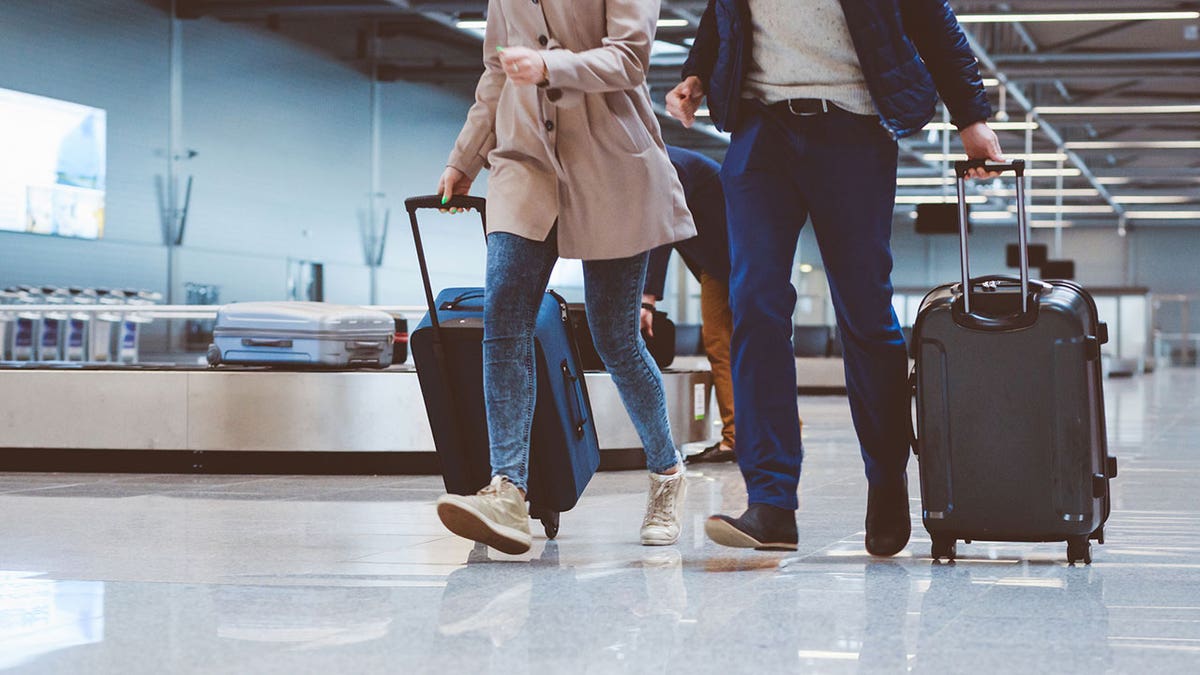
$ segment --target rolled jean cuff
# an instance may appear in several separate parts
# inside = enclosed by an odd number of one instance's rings
[[[647,466],[650,472],[659,474],[663,474],[670,469],[682,465],[682,457],[678,449],[673,449],[673,461],[665,466]],[[646,457],[650,457],[649,452]]]

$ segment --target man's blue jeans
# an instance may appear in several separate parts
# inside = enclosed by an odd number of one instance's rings
[[[849,401],[870,484],[895,480],[904,472],[908,455],[907,358],[903,335],[892,306],[890,237],[896,184],[897,145],[874,117],[853,114],[837,109],[814,116],[797,116],[750,101],[742,101],[745,118],[733,136],[722,170],[730,238],[732,270],[730,289],[734,321],[732,352],[738,461],[747,484],[749,502],[795,510],[803,451],[797,409],[797,384],[792,342],[792,317],[797,296],[790,277],[800,231],[810,215],[828,280],[842,342]]]
[[[533,336],[537,314],[553,267],[558,258],[555,232],[540,243],[507,232],[489,234],[484,305],[484,388],[493,475],[507,476],[520,489],[526,489],[531,430],[536,396],[536,366]],[[597,350],[611,376],[644,447],[649,471],[661,473],[679,464],[680,458],[671,436],[661,374],[647,350],[639,328],[641,296],[648,256],[647,252],[629,258],[583,262],[588,324]]]

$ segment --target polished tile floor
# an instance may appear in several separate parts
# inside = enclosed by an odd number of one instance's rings
[[[865,485],[844,399],[802,398],[808,453],[801,489],[800,550],[792,555],[719,549],[704,540],[700,522],[712,511],[743,507],[745,491],[735,467],[724,466],[692,472],[684,537],[675,547],[652,549],[636,545],[646,480],[641,471],[600,474],[577,509],[564,515],[558,541],[536,540],[530,555],[512,558],[453,538],[437,523],[432,504],[441,484],[437,477],[295,477],[47,474],[0,474],[0,668],[33,673],[536,673],[1014,672],[1200,672],[1200,369],[1179,369],[1107,384],[1109,433],[1122,463],[1106,545],[1096,547],[1092,566],[1068,567],[1062,544],[960,544],[957,564],[932,564],[919,518],[908,551],[891,560],[871,560],[861,546]]]

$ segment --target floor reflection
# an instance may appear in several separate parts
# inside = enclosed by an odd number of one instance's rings
[[[56,651],[99,642],[104,639],[104,606],[105,588],[102,582],[76,581],[60,581],[42,578],[38,572],[0,572],[0,670],[15,667]]]

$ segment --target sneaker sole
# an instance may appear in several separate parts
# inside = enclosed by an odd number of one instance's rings
[[[667,546],[675,544],[680,538],[682,531],[682,525],[680,525],[679,531],[673,539],[660,539],[648,538],[644,536],[640,539],[643,546]],[[680,479],[683,480],[677,500],[677,504],[683,505],[686,501],[687,486],[686,476]]]
[[[457,536],[479,542],[507,554],[518,555],[529,551],[533,540],[531,535],[512,528],[493,523],[472,507],[452,501],[439,501],[437,505],[437,513],[444,526]]]
[[[715,518],[709,518],[705,523],[705,531],[709,539],[720,545],[735,548],[750,548],[767,551],[794,551],[798,550],[798,545],[794,543],[762,542],[738,529],[723,519]]]

